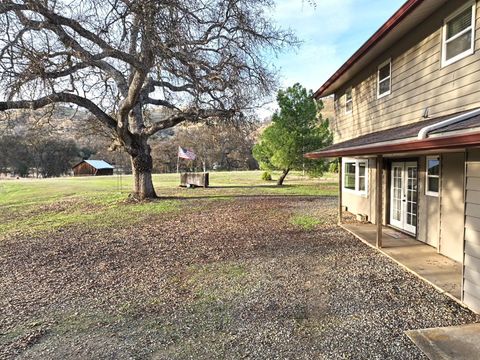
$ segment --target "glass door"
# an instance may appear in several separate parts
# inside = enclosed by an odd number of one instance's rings
[[[416,234],[417,214],[417,195],[418,185],[417,162],[392,162],[391,177],[390,215],[390,224],[400,229]]]
[[[403,185],[404,181],[403,177],[404,173],[404,163],[393,163],[391,171],[391,195],[390,224],[394,226],[399,228],[403,228],[403,212],[404,214],[403,205]]]
[[[405,197],[405,218],[404,229],[412,234],[416,234],[417,220],[417,194],[418,186],[417,167],[417,163],[406,163],[405,166],[406,186],[404,191]]]

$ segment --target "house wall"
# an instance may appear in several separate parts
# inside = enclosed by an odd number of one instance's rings
[[[440,229],[440,202],[439,197],[426,195],[426,156],[421,156],[418,160],[418,172],[419,176],[418,191],[418,216],[417,235],[417,239],[430,245],[437,248],[439,243]]]
[[[376,223],[375,211],[376,185],[375,178],[376,180],[376,168],[377,164],[376,159],[368,159],[368,191],[366,195],[361,195],[348,190],[343,189],[342,194],[342,205],[347,207],[347,211],[353,214],[359,214],[366,215],[369,222]]]
[[[461,0],[450,0],[421,24],[379,57],[335,93],[336,118],[331,121],[335,143],[373,132],[411,123],[422,120],[424,109],[428,107],[430,117],[435,117],[480,107],[480,88],[477,84],[480,80],[480,52],[476,50],[474,54],[445,67],[441,68],[442,28],[444,19],[469,1]],[[389,58],[392,58],[392,94],[377,100],[377,66]],[[344,114],[345,91],[349,86],[353,86],[353,114]],[[480,49],[480,10],[477,2],[475,49]]]
[[[345,190],[343,190],[342,195],[342,205],[346,207],[348,212],[355,214],[360,214],[368,216],[368,221],[371,221],[375,218],[372,218],[371,197],[371,193],[365,196],[363,195],[358,195]]]
[[[463,151],[460,153],[446,153],[441,156],[441,185],[440,208],[440,239],[439,252],[461,263],[463,259],[464,221],[464,210],[465,206],[464,197],[464,183],[465,155]]]
[[[464,264],[463,289],[463,302],[476,311],[480,313],[480,149],[475,149],[467,151],[466,172],[465,221]]]
[[[422,155],[415,159],[409,158],[398,161],[418,161],[418,187],[417,191],[418,207],[417,239],[438,249],[440,253],[457,261],[461,262],[463,258],[464,198],[464,172],[465,156],[464,152],[441,154],[441,171],[440,192],[439,196],[426,195],[426,156]],[[343,205],[347,207],[348,211],[354,214],[366,214],[370,222],[375,223],[376,219],[375,209],[376,191],[376,159],[369,159],[369,179],[368,194],[362,196],[343,191]],[[388,225],[390,205],[389,191],[390,167],[385,166],[383,182],[383,223]]]
[[[348,212],[355,214],[359,214],[366,215],[371,223],[376,224],[376,158],[368,158],[368,191],[366,195],[359,195],[346,190],[342,190],[342,205],[346,207]],[[389,185],[388,181],[389,177],[388,168],[385,166],[382,176],[383,180],[382,195],[383,212],[382,221],[383,225],[388,225],[388,214],[389,212],[387,208],[389,201],[388,197],[389,191],[388,189]]]

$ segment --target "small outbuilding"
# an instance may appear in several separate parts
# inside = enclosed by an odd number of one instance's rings
[[[96,176],[109,175],[113,175],[114,167],[105,161],[103,160],[84,160],[72,167],[73,172],[74,176]]]

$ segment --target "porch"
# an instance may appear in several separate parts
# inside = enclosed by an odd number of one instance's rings
[[[382,232],[382,247],[377,249],[377,226],[369,223],[363,224],[341,224],[343,228],[371,247],[375,248],[415,275],[432,285],[438,290],[457,301],[461,303],[462,265],[438,253],[436,249],[409,236],[395,230],[389,227],[383,227]]]

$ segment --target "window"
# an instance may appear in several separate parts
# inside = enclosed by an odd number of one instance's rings
[[[377,96],[379,98],[389,95],[391,92],[391,59],[390,59],[378,66],[378,72],[377,76],[378,80],[377,83],[377,87],[378,91]]]
[[[343,177],[343,189],[361,194],[366,194],[367,192],[368,174],[367,170],[368,166],[368,160],[345,159],[343,163],[344,176]]]
[[[352,87],[350,87],[346,90],[345,95],[345,113],[348,114],[352,113],[353,109],[353,102],[352,91]]]
[[[358,168],[357,166],[358,172],[358,191],[362,192],[366,192],[366,162],[364,161],[360,162],[358,162]]]
[[[440,180],[440,160],[439,156],[429,156],[426,160],[426,195],[434,196],[438,196],[439,192]]]
[[[346,162],[345,165],[344,187],[346,189],[352,190],[356,191],[356,163],[354,162]]]
[[[475,3],[471,3],[464,7],[461,8],[445,20],[443,28],[443,38],[442,61],[442,65],[446,66],[474,53],[475,25],[475,12],[476,8]]]

